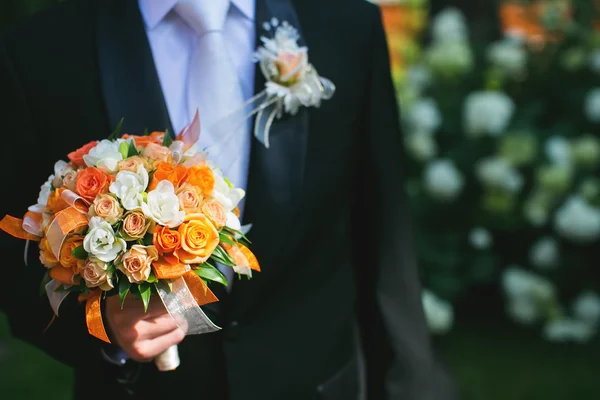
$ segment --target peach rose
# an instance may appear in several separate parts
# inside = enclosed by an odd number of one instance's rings
[[[112,196],[108,194],[99,194],[95,199],[93,203],[89,209],[89,216],[92,217],[97,216],[102,218],[112,225],[116,224],[119,221],[123,214],[123,209],[120,205],[117,199]]]
[[[55,214],[69,207],[69,205],[62,197],[62,193],[67,189],[63,188],[59,188],[50,193],[46,207],[47,209],[51,211]]]
[[[274,62],[279,72],[279,77],[280,83],[288,85],[294,84],[302,78],[305,71],[305,67],[307,62],[307,54],[305,50],[297,53],[283,52],[278,53],[277,59]]]
[[[94,141],[87,144],[75,151],[68,154],[69,159],[74,165],[79,166],[85,166],[85,163],[83,159],[83,156],[88,154],[91,149],[95,147],[98,143],[97,141]]]
[[[77,274],[78,270],[78,259],[72,255],[73,250],[79,246],[83,245],[83,237],[76,235],[72,235],[66,239],[61,248],[60,253],[60,259],[59,261],[62,266],[66,268],[73,269]]]
[[[221,203],[215,200],[210,200],[203,203],[202,207],[202,211],[207,218],[213,223],[217,230],[221,230],[225,226],[227,218],[225,211]]]
[[[143,157],[137,156],[133,156],[123,160],[119,161],[117,164],[117,171],[128,171],[132,172],[137,173],[140,166],[144,166],[144,168],[148,171],[152,169],[151,165]]]
[[[50,269],[59,265],[59,261],[55,256],[50,247],[48,241],[46,237],[43,237],[39,243],[40,257],[40,261],[46,268]]]
[[[155,230],[153,236],[153,243],[156,248],[161,255],[173,253],[181,247],[181,236],[179,232],[164,226],[158,226]]]
[[[63,187],[70,190],[74,192],[76,191],[76,182],[78,171],[69,171],[63,178]]]
[[[184,181],[187,176],[188,171],[186,167],[182,165],[174,166],[166,162],[159,162],[156,166],[156,170],[154,173],[152,180],[149,185],[148,191],[154,190],[157,186],[160,181],[166,180],[170,181],[176,188]]]
[[[108,264],[96,258],[90,258],[81,271],[81,275],[85,281],[87,286],[91,288],[98,287],[104,291],[108,291],[114,288],[111,275],[108,270]]]
[[[203,198],[200,189],[186,182],[175,192],[179,200],[180,205],[181,209],[187,212],[195,211],[199,210]]]
[[[155,161],[160,162],[167,162],[170,154],[170,150],[166,147],[159,144],[154,143],[150,143],[143,149],[142,154],[143,156]]]
[[[149,246],[133,245],[119,260],[116,267],[125,274],[131,283],[136,283],[143,282],[147,280],[151,271],[151,266],[152,262],[158,260],[158,252],[155,246]]]
[[[80,171],[77,176],[76,185],[76,192],[82,197],[90,201],[94,201],[97,195],[107,192],[112,179],[103,171],[94,167],[90,167]]]
[[[208,197],[212,192],[214,188],[215,184],[215,180],[214,175],[210,167],[204,165],[202,166],[195,166],[190,168],[188,174],[186,181],[192,185],[200,188],[204,197]]]
[[[186,215],[183,223],[179,226],[178,230],[181,236],[181,248],[175,252],[180,261],[186,264],[197,264],[205,262],[211,255],[219,243],[219,234],[212,222],[203,214],[199,213]]]
[[[143,238],[147,232],[152,231],[154,223],[151,219],[147,218],[141,210],[131,210],[126,213],[123,219],[123,223],[121,227],[120,232],[126,240],[135,240]]]

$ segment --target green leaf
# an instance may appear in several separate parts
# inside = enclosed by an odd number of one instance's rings
[[[220,242],[221,242],[232,245],[236,245],[236,243],[235,241],[231,239],[231,235],[225,234],[221,232],[219,234]]]
[[[125,142],[121,142],[119,146],[119,151],[123,158],[124,159],[126,159],[129,152],[129,148],[131,147],[130,143],[127,141],[123,141]]]
[[[122,126],[124,118],[121,118],[116,128],[108,138],[108,140],[114,141],[120,137],[120,133]]]
[[[149,136],[150,132],[149,134],[148,128],[145,128],[143,134],[143,136]]]
[[[153,272],[150,272],[148,279],[145,281],[148,283],[154,283],[158,282],[158,280],[154,274]]]
[[[135,142],[132,138],[132,140],[129,147],[127,155],[125,158],[134,157],[132,156],[137,156],[140,154],[137,149],[135,145]]]
[[[235,235],[239,235],[238,236],[249,244],[251,244],[251,241],[240,231],[228,227],[224,227],[226,228],[222,229],[230,233],[235,236]]]
[[[140,295],[142,299],[144,306],[144,311],[146,312],[147,311],[151,295],[151,285],[148,283],[141,283],[143,284],[139,284],[139,287]]]
[[[88,254],[85,250],[82,244],[79,246],[73,249],[72,254],[72,256],[80,260],[85,260],[88,258]]]
[[[146,234],[143,239],[143,242],[145,246],[149,246],[153,244],[153,235],[150,233],[146,233]]]
[[[120,280],[118,290],[119,288],[119,296],[120,298],[121,308],[123,308],[124,302],[126,297],[130,290],[131,286],[131,284],[128,279],[125,278]]]
[[[41,296],[45,295],[46,293],[45,287],[48,282],[50,281],[49,270],[47,270],[44,275],[40,283],[39,294]]]
[[[225,286],[228,285],[226,277],[216,268],[208,263],[204,263],[193,271],[200,277],[207,280],[219,283]]]
[[[229,266],[236,266],[235,262],[234,261],[231,257],[221,246],[217,246],[217,247],[211,256],[216,261],[222,264]]]
[[[167,129],[164,134],[162,146],[168,147],[173,143],[173,139],[172,139],[168,129]]]

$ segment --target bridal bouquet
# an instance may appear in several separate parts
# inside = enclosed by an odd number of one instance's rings
[[[220,264],[231,268],[239,275],[252,276],[252,270],[260,271],[259,264],[250,250],[241,225],[237,205],[244,195],[244,191],[233,186],[221,172],[196,145],[199,135],[197,115],[193,122],[173,140],[167,132],[155,132],[141,136],[125,135],[119,138],[119,127],[108,139],[89,143],[68,155],[69,162],[57,161],[54,172],[42,186],[37,203],[29,208],[23,219],[6,216],[0,223],[0,229],[20,239],[39,242],[39,259],[47,271],[43,285],[56,315],[63,300],[71,292],[79,293],[79,299],[86,302],[86,320],[89,332],[100,339],[109,342],[101,317],[100,301],[107,293],[119,295],[122,303],[128,295],[140,297],[146,309],[154,293],[158,296],[179,326],[190,335],[220,330],[202,311],[201,306],[218,300],[208,287],[208,280],[227,286],[227,280],[215,265]],[[156,358],[156,365],[163,370],[175,369],[179,363],[175,347]]]

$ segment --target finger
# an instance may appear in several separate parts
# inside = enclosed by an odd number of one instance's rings
[[[173,345],[180,343],[184,339],[185,335],[181,329],[176,329],[169,333],[158,337],[154,339],[146,341],[144,344],[146,354],[153,358],[164,352],[166,350]]]
[[[171,318],[169,314],[165,314],[150,320],[143,320],[144,324],[148,324],[143,328],[147,330],[146,339],[154,339],[169,333],[177,329],[181,329],[175,321]]]
[[[161,299],[157,297],[153,297],[149,303],[148,308],[144,314],[143,318],[147,320],[166,315],[168,316],[168,313]]]

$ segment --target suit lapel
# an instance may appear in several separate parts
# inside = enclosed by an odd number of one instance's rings
[[[305,168],[305,162],[309,128],[308,111],[303,108],[294,116],[286,114],[280,119],[276,119],[270,131],[270,148],[267,149],[253,138],[246,202],[244,216],[244,223],[252,223],[252,229],[248,235],[252,243],[252,248],[261,263],[262,272],[255,274],[251,281],[239,280],[234,282],[231,294],[231,317],[235,318],[245,311],[251,303],[251,299],[259,295],[264,288],[274,281],[286,270],[282,262],[289,246],[302,188]],[[275,17],[280,21],[286,21],[301,31],[299,21],[294,8],[290,0],[256,0],[256,40],[257,46],[261,45],[260,37],[266,33],[261,26]],[[257,65],[255,76],[255,93],[261,92],[265,86],[265,78]]]
[[[115,128],[123,117],[123,133],[140,134],[147,128],[150,132],[168,130],[173,133],[172,126],[145,31],[143,20],[136,0],[97,0],[97,22],[96,37],[101,84],[107,114],[111,128]]]

